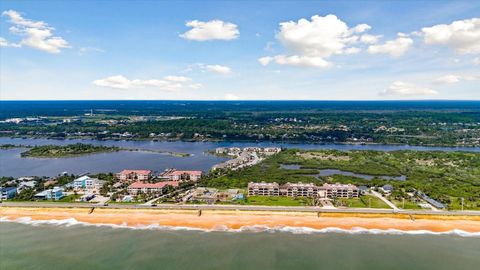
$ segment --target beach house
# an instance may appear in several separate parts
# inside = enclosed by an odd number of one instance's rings
[[[0,188],[0,198],[1,200],[5,200],[13,198],[16,194],[17,193],[17,189],[14,187],[4,187]]]
[[[45,200],[45,199],[52,200],[59,200],[63,198],[64,197],[63,190],[64,192],[63,188],[57,187],[52,188],[54,189],[48,189],[34,195],[35,200],[36,199],[40,199]]]
[[[92,178],[88,176],[83,176],[78,178],[73,181],[73,185],[74,189],[81,189],[86,190],[99,189],[103,184],[105,182],[96,178]]]

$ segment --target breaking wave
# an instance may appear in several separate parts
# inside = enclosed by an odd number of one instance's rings
[[[450,231],[442,232],[435,232],[427,230],[409,230],[407,231],[395,229],[389,229],[385,230],[379,229],[368,229],[360,227],[355,227],[351,229],[343,229],[335,227],[329,227],[321,229],[316,229],[308,227],[279,226],[271,227],[263,225],[245,226],[238,229],[232,229],[225,225],[219,225],[211,229],[206,229],[193,227],[179,226],[165,226],[157,223],[155,224],[131,226],[125,223],[119,225],[115,224],[101,223],[92,223],[82,222],[72,218],[64,219],[34,220],[29,217],[23,217],[12,220],[5,217],[0,217],[0,222],[8,222],[25,224],[35,226],[44,225],[63,226],[67,227],[76,226],[88,226],[101,227],[120,228],[136,230],[163,230],[213,232],[230,232],[234,233],[245,232],[268,232],[272,233],[279,232],[283,232],[295,234],[321,234],[332,233],[355,234],[391,235],[454,235],[464,237],[480,237],[480,232],[473,233],[455,229]]]

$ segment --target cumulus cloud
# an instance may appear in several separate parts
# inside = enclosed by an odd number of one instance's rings
[[[2,16],[10,17],[9,18],[10,23],[14,25],[8,29],[13,34],[22,36],[21,41],[12,47],[20,47],[24,45],[29,47],[47,52],[52,54],[61,52],[61,49],[70,48],[68,42],[61,37],[55,36],[54,35],[55,28],[51,27],[46,23],[42,21],[33,21],[25,18],[18,12],[13,10],[3,11]],[[12,44],[5,41],[7,45]]]
[[[332,14],[323,17],[318,15],[312,16],[310,20],[302,18],[296,22],[292,21],[280,23],[280,30],[276,37],[285,47],[288,51],[292,52],[292,55],[282,55],[262,57],[258,59],[259,63],[263,65],[267,65],[273,61],[279,64],[325,68],[333,65],[326,59],[333,55],[358,53],[360,49],[353,46],[355,44],[361,42],[359,34],[363,33],[371,28],[368,24],[360,24],[350,29],[347,24]]]
[[[421,87],[413,84],[400,81],[396,81],[392,83],[391,83],[389,87],[383,91],[379,93],[380,95],[385,96],[417,96],[430,95],[434,95],[438,94],[438,92],[432,89],[424,87]]]
[[[199,41],[216,40],[231,40],[239,38],[239,31],[237,25],[219,20],[213,20],[206,22],[196,20],[186,22],[186,26],[193,28],[180,35],[180,37],[191,40]]]
[[[455,21],[450,24],[441,24],[422,28],[422,33],[426,44],[444,45],[449,47],[459,54],[480,54],[480,18],[473,18],[470,19]]]
[[[307,56],[291,55],[293,56],[278,55],[271,58],[261,60],[263,61],[263,62],[268,64],[270,61],[274,60],[277,64],[284,65],[290,65],[304,67],[310,67],[327,68],[333,65],[332,64],[332,63],[325,60],[321,57]],[[261,61],[260,58],[259,61]]]
[[[360,37],[360,41],[366,44],[374,44],[378,43],[379,39],[383,36],[379,35],[375,35],[365,34]]]
[[[218,65],[205,65],[206,69],[213,72],[225,75],[231,73],[231,68],[226,66]]]
[[[410,38],[402,34],[399,34],[397,39],[386,41],[385,43],[376,45],[370,45],[368,48],[368,52],[372,54],[388,54],[392,56],[393,57],[399,57],[403,55],[412,45],[414,41]]]
[[[96,80],[92,82],[95,86],[117,89],[122,89],[126,90],[130,89],[151,88],[159,89],[159,90],[172,92],[184,89],[197,89],[202,87],[202,85],[197,83],[191,83],[191,79],[187,77],[181,76],[166,76],[162,79],[151,79],[143,80],[137,79],[131,80],[121,75],[116,75]]]
[[[461,81],[469,81],[476,80],[477,78],[473,76],[466,76],[450,74],[448,75],[442,76],[438,78],[434,81],[435,83],[444,84],[448,84],[457,83]]]

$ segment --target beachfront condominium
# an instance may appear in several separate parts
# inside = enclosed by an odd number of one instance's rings
[[[275,182],[271,183],[263,182],[256,183],[251,181],[248,185],[248,195],[251,196],[279,196],[279,192],[280,190],[279,184]]]
[[[312,183],[287,183],[281,186],[275,182],[271,183],[261,182],[250,182],[248,185],[248,196],[278,196],[301,197],[335,198],[355,198],[359,197],[359,190],[356,186],[349,184],[325,184],[321,186],[317,186]]]
[[[281,187],[279,192],[283,195],[291,197],[313,197],[317,195],[319,188],[318,186],[317,186],[312,183],[287,183]]]
[[[127,190],[130,195],[136,195],[140,193],[152,193],[159,194],[159,195],[164,193],[168,186],[177,187],[178,187],[179,183],[178,181],[169,181],[154,183],[146,183],[139,181],[137,181],[128,186]]]
[[[194,170],[195,171],[185,170],[167,169],[161,174],[161,178],[164,178],[170,181],[197,181],[201,178],[202,174],[202,171],[198,171]]]
[[[149,180],[152,176],[152,171],[150,170],[124,170],[116,174],[117,179],[118,179],[123,182],[140,181],[145,181]]]
[[[321,188],[325,193],[324,197],[329,198],[358,198],[360,193],[358,188],[354,185],[350,184],[340,184],[336,183],[338,184],[324,184]]]

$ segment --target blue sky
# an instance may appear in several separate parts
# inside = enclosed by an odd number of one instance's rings
[[[241,99],[363,100],[397,99],[480,99],[480,1],[260,1],[177,1],[173,3],[153,1],[4,1],[0,2],[1,22],[0,31],[0,98],[4,100],[69,99],[204,99],[210,100]]]

